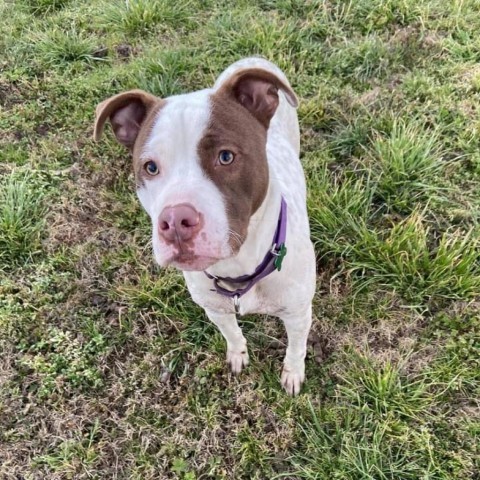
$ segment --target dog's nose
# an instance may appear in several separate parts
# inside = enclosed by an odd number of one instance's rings
[[[200,229],[200,216],[196,209],[191,204],[180,204],[164,208],[159,217],[159,235],[168,241],[187,241]]]

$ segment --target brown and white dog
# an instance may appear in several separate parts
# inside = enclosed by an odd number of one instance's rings
[[[132,151],[138,197],[152,220],[155,260],[162,266],[172,265],[182,270],[193,300],[204,308],[209,319],[217,325],[227,342],[227,361],[236,374],[249,362],[246,341],[237,323],[236,314],[261,313],[280,317],[287,329],[288,341],[281,382],[288,393],[297,394],[304,379],[306,346],[312,315],[312,300],[315,289],[315,256],[309,233],[304,172],[299,160],[299,129],[296,111],[297,99],[283,72],[270,62],[259,58],[247,58],[235,63],[222,73],[212,88],[162,99],[140,90],[126,91],[104,101],[97,106],[94,136],[98,141],[106,121],[110,121],[117,140]],[[284,229],[282,241],[288,249],[287,255],[271,242],[278,237],[281,221]],[[268,275],[255,275],[259,268],[269,262]],[[283,264],[272,267],[277,256]]]

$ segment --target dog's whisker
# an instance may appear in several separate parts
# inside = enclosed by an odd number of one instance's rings
[[[242,246],[243,240],[240,234],[231,229],[229,229],[228,232],[229,235],[236,244],[240,247]]]

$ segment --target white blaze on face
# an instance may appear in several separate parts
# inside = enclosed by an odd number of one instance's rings
[[[153,247],[156,260],[162,267],[171,264],[185,270],[203,270],[220,259],[230,256],[228,221],[223,196],[217,187],[205,174],[201,166],[197,148],[208,125],[211,109],[209,97],[211,90],[203,90],[189,94],[169,98],[159,112],[142,150],[141,158],[154,160],[159,168],[160,174],[146,179],[137,191],[139,199],[152,220],[153,238]],[[184,245],[166,242],[159,234],[159,217],[164,208],[175,206],[181,204],[191,204],[200,215],[202,227],[195,236]]]

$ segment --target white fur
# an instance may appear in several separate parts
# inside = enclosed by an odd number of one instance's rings
[[[282,376],[282,384],[289,394],[297,394],[304,379],[304,362],[307,338],[311,322],[311,304],[315,289],[315,256],[309,233],[309,224],[306,207],[306,190],[303,170],[299,160],[299,129],[296,111],[291,105],[292,101],[281,92],[279,106],[270,124],[267,145],[270,184],[265,200],[250,220],[247,238],[237,254],[231,258],[228,245],[228,222],[221,194],[215,185],[203,175],[196,152],[197,144],[207,124],[210,110],[208,96],[222,85],[233,73],[246,68],[262,68],[279,76],[288,86],[288,81],[278,67],[263,59],[254,58],[241,60],[228,68],[218,79],[213,89],[167,99],[167,107],[162,108],[144,152],[144,156],[155,158],[160,162],[161,174],[138,192],[141,201],[153,221],[153,241],[156,259],[162,265],[168,264],[172,248],[161,244],[154,224],[164,206],[188,201],[205,214],[205,229],[208,233],[208,241],[198,240],[195,247],[204,254],[221,259],[207,269],[211,274],[233,277],[253,272],[271,246],[279,214],[281,196],[285,197],[288,207],[287,233],[286,242],[288,253],[284,260],[281,272],[274,272],[262,280],[240,300],[240,313],[262,313],[279,316],[286,326],[289,341]],[[204,308],[210,320],[216,324],[227,341],[227,359],[236,374],[249,362],[246,341],[237,323],[232,299],[212,291],[212,282],[200,271],[185,271],[184,275],[193,300]]]

